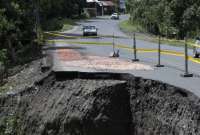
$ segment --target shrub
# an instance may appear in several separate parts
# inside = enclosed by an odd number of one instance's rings
[[[4,64],[6,63],[7,59],[7,50],[6,49],[2,49],[1,51],[0,49],[0,62]]]
[[[43,24],[42,25],[43,30],[48,31],[54,31],[59,30],[63,28],[63,25],[62,20],[55,18],[53,19],[51,19],[47,21]]]

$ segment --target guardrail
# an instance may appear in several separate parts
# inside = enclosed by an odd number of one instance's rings
[[[131,60],[134,62],[139,60],[137,57],[137,53],[146,52],[150,53],[153,52],[157,52],[158,54],[158,61],[156,67],[163,67],[165,66],[161,64],[161,54],[170,55],[181,57],[184,57],[185,59],[185,73],[182,75],[180,76],[187,77],[192,77],[193,75],[189,73],[188,62],[189,60],[196,63],[200,64],[200,60],[195,59],[192,57],[188,55],[188,46],[200,48],[200,46],[198,46],[195,44],[187,41],[187,39],[181,41],[179,40],[169,40],[173,42],[174,41],[182,42],[183,43],[185,47],[185,51],[184,52],[180,52],[169,50],[165,50],[161,49],[161,39],[160,35],[157,40],[158,40],[158,47],[157,49],[153,49],[137,48],[136,38],[136,34],[134,32],[132,38],[128,37],[124,37],[111,35],[90,36],[89,37],[77,36],[69,36],[59,33],[44,32],[46,34],[57,37],[63,37],[66,39],[86,38],[91,38],[104,37],[108,37],[113,38],[113,42],[86,42],[61,40],[56,40],[56,42],[62,42],[70,44],[88,45],[107,46],[113,46],[113,50],[115,50],[115,48],[119,48],[133,52],[134,58]],[[132,47],[125,45],[114,44],[114,38],[120,38],[133,39],[133,43]],[[48,44],[49,43],[55,42],[55,40],[47,40]],[[167,39],[162,39],[162,40],[166,40]]]

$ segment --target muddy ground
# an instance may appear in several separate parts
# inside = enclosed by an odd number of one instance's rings
[[[51,73],[38,81],[32,86],[14,95],[2,96],[0,98],[0,134],[19,135],[200,135],[200,99],[188,91],[178,88],[163,83],[151,80],[144,79],[127,74],[103,73],[80,73],[76,72],[72,73]]]

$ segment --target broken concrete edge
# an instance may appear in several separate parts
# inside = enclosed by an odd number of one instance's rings
[[[99,80],[97,79],[112,80],[123,80],[127,81],[136,80],[144,80],[144,81],[148,80],[154,82],[152,83],[156,83],[163,84],[165,90],[167,90],[167,87],[172,87],[176,89],[176,91],[185,97],[187,97],[191,99],[191,100],[195,99],[194,100],[200,99],[200,98],[193,93],[188,90],[171,85],[159,80],[146,79],[142,77],[138,76],[134,76],[134,75],[129,73],[125,73],[107,72],[86,72],[72,71],[74,72],[68,71],[55,71],[57,72],[52,72],[56,77],[56,78],[60,80],[65,79],[94,79]]]
[[[51,76],[53,76],[57,79],[55,80],[61,81],[67,79],[91,79],[102,80],[100,79],[109,80],[119,80],[131,82],[132,81],[137,82],[137,80],[143,80],[145,83],[147,80],[149,81],[153,84],[162,84],[163,86],[162,90],[168,90],[168,88],[172,88],[175,90],[174,93],[179,93],[182,97],[186,98],[190,101],[194,103],[199,105],[200,99],[200,98],[188,90],[171,85],[161,81],[149,79],[147,79],[137,76],[135,76],[129,73],[124,73],[106,72],[91,72],[67,71],[58,71],[60,72],[49,71],[40,79],[26,89],[17,93],[6,94],[4,95],[0,95],[0,99],[5,98],[3,99],[11,98],[17,96],[22,96],[26,94],[32,92],[36,90],[36,88],[35,86],[42,84],[44,81],[45,80]]]

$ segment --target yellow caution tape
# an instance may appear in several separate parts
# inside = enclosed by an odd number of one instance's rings
[[[52,43],[58,42],[70,44],[74,44],[87,45],[99,45],[104,46],[102,45],[106,46],[109,46],[113,44],[109,42],[88,42],[74,41],[60,40],[47,40],[47,42]]]
[[[67,36],[60,33],[46,32],[43,33],[48,34],[54,36],[63,37],[68,39],[83,38],[89,38],[86,36]],[[179,40],[167,39],[163,39],[164,41],[175,42],[180,42],[184,43],[184,40]],[[102,35],[98,36],[88,36],[91,38],[106,37],[113,37],[113,35]],[[190,42],[186,43],[192,47],[200,48],[200,46],[193,43],[188,43]],[[131,39],[126,37],[121,36],[114,36],[114,38],[122,38]]]
[[[114,37],[115,38],[119,38],[130,39],[130,38],[122,36],[117,36],[109,35],[105,35],[91,36],[67,36],[62,33],[48,32],[44,32],[44,34],[46,34],[59,37],[63,37],[68,39],[73,38],[71,39],[80,38],[98,38],[102,37],[113,38]]]
[[[48,42],[63,42],[71,44],[89,45],[93,45],[108,46],[112,45],[114,43],[106,42],[101,43],[97,42],[79,42],[69,41],[65,42],[67,41],[57,40],[48,40]],[[50,34],[48,35],[63,37],[69,39],[73,39],[79,37],[83,38],[87,38],[89,37],[77,36],[68,36],[61,34],[54,33],[50,32],[45,32],[45,34]],[[184,53],[177,52],[173,51],[166,50],[162,50],[161,53],[167,55],[171,55],[180,57],[184,57]],[[148,49],[140,48],[136,50],[141,53],[145,52],[143,53],[148,53],[153,52],[151,53],[158,52],[158,50],[156,49]],[[129,51],[133,51],[133,49],[132,48],[125,45],[116,45],[117,48],[125,49]],[[198,59],[192,58],[194,57],[189,56],[189,58],[188,59],[193,62],[196,63],[200,64],[200,60]],[[170,42],[180,42],[184,43],[184,40],[177,40],[167,39],[163,39]],[[100,36],[90,36],[90,38],[105,37],[113,37],[113,35],[104,35]],[[189,43],[187,44],[193,47],[200,48],[200,46],[197,45],[193,43]],[[125,37],[120,37],[122,38],[127,38]],[[117,36],[119,37],[121,36]]]
[[[73,39],[75,37],[71,36],[67,36],[60,34],[53,33],[49,32],[44,32],[44,34],[48,34],[49,35],[62,37],[69,39]]]
[[[47,40],[47,42],[52,43],[59,42],[71,44],[87,45],[107,46],[111,46],[112,44],[113,43],[107,42],[102,42],[104,43],[96,42],[76,42],[72,41],[60,40]],[[168,50],[162,50],[161,53],[167,55],[182,57],[186,56],[184,54],[184,53]],[[156,49],[149,49],[139,48],[136,50],[140,53],[154,53],[159,51]],[[114,47],[119,48],[129,51],[133,51],[133,48],[130,47],[125,45],[117,45]],[[199,64],[200,64],[200,59],[192,58],[194,57],[189,56],[188,59],[193,62]]]
[[[163,38],[165,39],[161,39],[164,41],[175,42],[180,42],[184,44],[186,42],[184,40],[180,40],[170,39]],[[200,46],[195,44],[196,43],[187,42],[188,45],[192,47],[195,47],[200,48]],[[158,39],[158,38],[157,37],[157,39]]]

